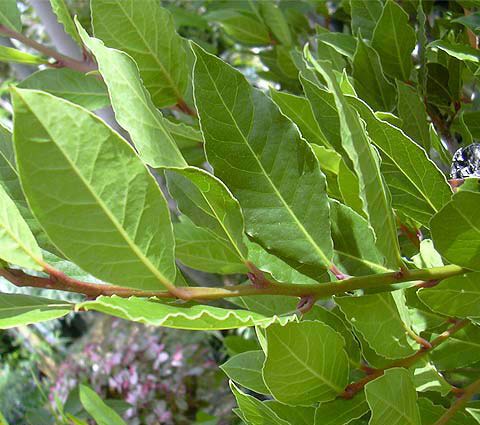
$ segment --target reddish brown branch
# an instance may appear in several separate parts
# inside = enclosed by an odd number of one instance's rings
[[[341,395],[341,397],[348,399],[352,398],[357,393],[363,389],[365,385],[383,375],[386,370],[391,368],[398,367],[408,368],[415,364],[434,349],[445,341],[454,334],[466,326],[470,323],[468,320],[460,320],[429,343],[432,348],[427,348],[423,346],[414,354],[406,358],[398,360],[385,368],[375,370],[363,378],[351,384],[349,384]]]

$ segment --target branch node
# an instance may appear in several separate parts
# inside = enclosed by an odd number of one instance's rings
[[[312,295],[302,296],[297,306],[297,310],[303,315],[307,313],[311,310],[314,305],[316,301],[315,297]]]

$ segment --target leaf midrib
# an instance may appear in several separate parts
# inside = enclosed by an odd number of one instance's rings
[[[201,56],[197,56],[197,58],[201,59],[204,65],[207,74],[218,96],[234,125],[257,164],[260,168],[263,174],[275,193],[282,203],[287,211],[294,220],[298,227],[305,236],[308,241],[313,247],[322,260],[322,261],[327,267],[331,264],[331,260],[326,256],[307,231],[291,209],[267,173],[262,164],[248,142],[245,136],[238,126],[231,112],[225,103],[209,70],[206,63]]]

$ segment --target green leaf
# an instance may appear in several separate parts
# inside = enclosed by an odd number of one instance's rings
[[[299,323],[291,322],[284,326],[273,324],[266,328],[267,348],[267,355],[263,370],[264,381],[274,398],[280,402],[288,404],[306,406],[319,401],[328,401],[333,399],[342,392],[348,381],[349,368],[347,355],[344,350],[345,343],[342,337],[328,326],[320,322],[310,321],[304,321]]]
[[[466,411],[475,419],[477,423],[480,423],[480,409],[470,408],[466,408]]]
[[[283,114],[285,115],[297,125],[304,139],[310,143],[322,146],[330,146],[330,145],[318,124],[314,116],[308,100],[302,97],[287,93],[287,92],[278,91],[271,88],[270,93],[272,99],[278,106]]]
[[[174,138],[169,131],[171,126],[152,102],[152,98],[143,85],[137,66],[131,57],[121,51],[105,47],[102,41],[89,36],[77,22],[78,28],[83,41],[96,57],[100,72],[108,88],[116,118],[119,124],[128,131],[143,161],[152,167],[169,166],[185,167],[187,164],[179,150]],[[147,0],[146,5],[151,2]]]
[[[13,89],[12,94],[15,115],[14,138],[19,171],[23,188],[34,214],[50,238],[65,255],[86,271],[105,281],[141,289],[157,289],[163,285],[171,289],[175,280],[174,241],[168,206],[156,182],[128,144],[99,118],[78,106],[45,93],[21,89]]]
[[[116,296],[109,297],[101,296],[94,301],[88,301],[76,307],[99,311],[103,313],[129,320],[155,326],[160,326],[178,329],[203,330],[215,330],[234,329],[242,327],[258,325],[267,325],[277,319],[252,312],[243,310],[232,310],[203,305],[166,303],[150,299],[132,297],[127,299]]]
[[[431,227],[432,237],[436,250],[445,258],[449,261],[460,266],[476,270],[480,270],[480,260],[478,253],[480,246],[480,216],[478,213],[478,204],[480,201],[480,192],[460,191],[431,219]]]
[[[331,92],[333,93],[341,124],[342,145],[353,163],[357,175],[359,179],[360,195],[363,202],[363,208],[375,233],[378,250],[385,256],[388,267],[398,267],[402,265],[397,235],[396,225],[391,205],[391,198],[380,171],[380,161],[377,153],[371,144],[363,123],[358,114],[348,103],[339,86],[331,69],[327,63],[319,64],[310,57],[311,61],[315,68],[325,79]]]
[[[271,0],[265,0],[258,3],[259,10],[265,23],[268,27],[273,35],[280,43],[288,46],[292,44],[292,36],[287,22],[281,9],[277,6],[275,2]]]
[[[451,56],[462,61],[467,61],[472,62],[478,64],[480,63],[480,56],[479,51],[469,46],[464,44],[450,43],[444,40],[436,40],[430,44],[426,47],[433,49],[437,49],[441,50]]]
[[[434,248],[433,243],[430,239],[423,239],[420,243],[420,253],[412,257],[414,264],[419,268],[425,268],[440,267],[444,265],[444,264],[440,255]]]
[[[385,121],[379,120],[368,106],[358,99],[349,98],[350,104],[354,106],[367,126],[368,135],[382,154],[382,171],[391,190],[394,206],[421,223],[428,227],[430,219],[449,199],[452,192],[443,174],[428,157],[425,151],[411,140],[400,130]]]
[[[174,223],[174,230],[176,245],[176,256],[178,260],[188,267],[210,273],[227,274],[240,273],[245,274],[248,270],[245,264],[229,243],[222,239],[212,231],[210,229],[198,227],[183,218],[181,223]]]
[[[5,261],[20,266],[36,270],[43,270],[43,263],[41,251],[36,241],[27,224],[22,217],[19,210],[10,198],[4,188],[0,184],[0,258]]]
[[[238,10],[226,8],[208,14],[206,17],[210,22],[213,21],[219,23],[228,35],[244,44],[260,46],[263,45],[268,45],[272,42],[267,27],[254,13],[247,10]]]
[[[354,85],[359,97],[366,101],[374,110],[390,111],[395,107],[396,98],[395,87],[388,81],[383,72],[378,53],[359,37],[353,61],[353,70],[352,75],[354,79]]]
[[[0,25],[3,25],[18,32],[22,31],[21,15],[19,10],[17,6],[17,0],[3,0],[0,4]]]
[[[357,40],[351,35],[338,32],[332,32],[326,31],[317,35],[317,40],[328,46],[332,47],[336,51],[341,54],[349,58],[349,59],[353,59],[354,54],[356,49]]]
[[[350,0],[351,12],[351,21],[352,33],[356,35],[361,29],[361,36],[371,39],[376,25],[382,14],[383,5],[381,0]]]
[[[35,65],[45,64],[48,63],[48,60],[39,56],[34,55],[14,48],[2,46],[0,44],[0,61],[17,63],[21,63]]]
[[[21,88],[42,90],[54,95],[65,99],[91,110],[95,110],[107,106],[110,102],[105,86],[99,79],[67,68],[59,69],[45,69],[36,72],[21,82],[18,86]]]
[[[220,367],[231,380],[240,385],[259,394],[269,394],[269,391],[265,385],[262,376],[262,369],[265,358],[264,352],[260,350],[258,351],[249,351],[238,354],[232,357]]]
[[[434,391],[438,392],[443,396],[445,396],[451,391],[452,387],[430,362],[423,360],[415,367],[413,379],[417,392],[423,392]]]
[[[102,40],[107,46],[121,50],[133,57],[138,66],[142,80],[154,103],[158,108],[175,104],[182,100],[188,84],[189,72],[186,49],[182,38],[176,33],[173,19],[170,12],[160,6],[159,2],[155,0],[144,0],[140,2],[136,0],[92,0],[91,5],[92,20],[95,36]]]
[[[332,235],[334,243],[334,264],[344,272],[353,276],[365,275],[379,273],[384,273],[390,270],[384,266],[384,259],[379,253],[375,245],[375,238],[372,230],[365,219],[347,206],[332,200],[330,203],[330,211],[332,231]]]
[[[417,91],[411,86],[397,80],[398,102],[398,111],[399,115],[402,120],[402,130],[416,142],[425,148],[428,153],[430,146],[430,139],[429,128],[425,106]]]
[[[242,75],[219,59],[194,46],[194,51],[197,57],[194,74],[195,99],[206,144],[207,156],[217,175],[228,186],[240,203],[245,217],[247,233],[267,249],[291,262],[306,264],[315,274],[329,267],[332,255],[332,242],[329,236],[329,222],[328,201],[325,190],[325,180],[310,146],[301,138],[297,128],[284,116],[267,96],[251,87]]]
[[[233,382],[230,382],[230,387],[235,397],[241,412],[241,417],[247,425],[291,425],[290,423],[282,419],[266,404],[249,395],[245,394],[238,389]]]
[[[440,405],[437,405],[427,398],[418,398],[418,405],[421,417],[422,425],[435,425],[440,418],[447,410],[446,408]],[[462,411],[458,411],[448,422],[449,425],[475,425],[478,423],[466,413]],[[467,411],[470,409],[466,409]]]
[[[418,293],[419,299],[432,310],[440,314],[455,317],[467,318],[465,317],[480,318],[480,273],[469,273],[464,275],[456,276],[443,280],[439,284],[432,288],[426,289],[421,289]]]
[[[400,368],[393,368],[385,371],[384,375],[368,383],[365,387],[365,393],[368,404],[372,412],[372,416],[368,425],[421,425],[420,413],[416,403],[417,399],[414,385],[411,374],[408,370]]]
[[[349,296],[345,297],[336,297],[335,301],[347,318],[353,327],[355,331],[361,334],[376,353],[384,357],[391,359],[397,359],[413,354],[415,350],[412,345],[406,334],[406,326],[400,313],[392,293],[384,293],[380,294],[366,295],[358,297]]]
[[[192,167],[184,169],[174,169],[166,172],[169,191],[177,202],[179,210],[188,216],[198,226],[207,228],[214,232],[221,240],[227,246],[236,254],[241,261],[246,262],[247,249],[244,243],[244,225],[243,218],[238,202],[231,194],[226,186],[217,178],[203,170]]]
[[[72,311],[73,306],[67,302],[20,294],[12,294],[0,293],[0,329],[5,329],[51,320],[65,316]]]
[[[52,9],[55,14],[57,18],[58,22],[62,24],[64,28],[66,33],[70,35],[76,43],[80,46],[82,46],[82,42],[65,0],[50,0],[51,5]]]
[[[456,369],[468,366],[478,361],[478,355],[480,348],[480,327],[470,324],[457,332],[433,350],[430,358],[438,370]],[[433,334],[432,338],[438,337],[438,334]]]
[[[288,422],[292,425],[312,425],[314,421],[315,411],[315,407],[308,407],[296,406],[293,409],[292,407],[273,400],[268,400],[264,403],[272,410],[282,419]]]
[[[315,415],[315,425],[343,425],[351,423],[354,419],[358,419],[365,415],[369,410],[363,391],[350,399],[342,399],[340,398],[326,403],[322,403],[317,407]]]
[[[412,59],[412,55],[416,42],[415,30],[410,26],[408,14],[394,0],[387,0],[383,9],[382,15],[378,21],[373,34],[372,43],[372,47],[379,53],[381,62],[384,70],[387,75],[405,81],[409,81],[413,64]]]
[[[0,124],[0,183],[3,187],[9,196],[17,205],[17,206],[23,210],[27,208],[25,199],[19,182],[17,170],[16,171],[15,156],[10,131],[8,130]]]
[[[80,385],[80,400],[85,409],[94,419],[98,425],[126,425],[126,424],[119,415],[104,402],[92,389],[84,385]]]

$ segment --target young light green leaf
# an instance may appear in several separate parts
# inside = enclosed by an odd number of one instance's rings
[[[480,201],[480,192],[460,191],[431,219],[431,229],[432,237],[436,250],[445,258],[449,261],[460,266],[476,270],[480,270],[480,259],[478,255],[480,248],[480,216],[478,213],[478,204]]]
[[[21,63],[35,65],[45,64],[48,63],[48,60],[39,56],[28,53],[14,48],[2,46],[0,44],[0,61],[17,63]]]
[[[233,382],[230,382],[230,387],[236,399],[241,412],[241,417],[247,425],[291,425],[290,423],[280,418],[273,410],[269,408],[267,404],[258,400],[255,398],[240,391]]]
[[[444,265],[444,264],[440,255],[434,248],[433,243],[430,239],[423,239],[420,243],[420,253],[412,257],[414,264],[419,268],[425,268],[440,267]]]
[[[15,88],[12,92],[15,116],[14,129],[14,139],[19,171],[23,188],[34,214],[50,238],[65,255],[86,271],[105,281],[141,289],[157,289],[162,285],[172,289],[176,271],[174,260],[174,239],[167,203],[155,181],[131,147],[101,120],[83,108],[46,93]]]
[[[208,228],[215,233],[230,250],[234,251],[241,261],[246,262],[247,249],[244,243],[244,225],[243,218],[238,202],[231,194],[226,186],[217,178],[203,170],[192,167],[168,170],[166,174],[169,191],[177,202],[179,210],[187,215],[197,226]]]
[[[469,273],[464,275],[456,276],[443,280],[436,286],[432,288],[419,290],[418,295],[420,300],[432,310],[440,314],[455,317],[467,318],[465,317],[480,318],[480,273]]]
[[[480,348],[480,328],[474,324],[470,324],[457,332],[440,345],[433,350],[431,354],[431,360],[438,370],[454,369],[468,366],[474,363],[478,362],[478,355]],[[432,336],[433,339],[439,335],[435,333]]]
[[[100,70],[108,89],[117,121],[130,135],[143,161],[153,167],[169,166],[178,167],[183,167],[187,164],[179,150],[174,138],[169,131],[169,124],[152,102],[152,98],[142,83],[137,66],[131,57],[124,52],[106,47],[102,41],[89,36],[77,22],[78,29],[85,44],[95,56]]]
[[[391,197],[380,170],[380,161],[377,153],[371,144],[363,123],[358,114],[348,103],[340,88],[330,67],[327,62],[317,63],[307,50],[305,51],[317,71],[324,77],[330,90],[333,94],[340,119],[341,127],[342,145],[353,163],[354,168],[359,179],[360,195],[363,202],[363,208],[375,233],[377,246],[381,254],[385,256],[388,267],[398,267],[403,264],[400,253],[397,235],[396,225],[391,204]]]
[[[49,299],[20,294],[12,294],[0,293],[0,329],[6,329],[51,320],[65,316],[72,311],[73,305],[63,301]]]
[[[27,224],[22,217],[18,209],[1,184],[0,186],[0,259],[19,266],[36,270],[43,270],[43,263],[41,251],[32,233]]]
[[[19,10],[17,6],[17,0],[2,0],[0,3],[0,25],[3,25],[8,28],[14,30],[18,32],[22,31],[21,15]]]
[[[355,107],[361,118],[366,124],[369,137],[382,154],[382,170],[388,185],[391,189],[394,206],[428,227],[430,218],[449,200],[452,192],[443,174],[427,156],[424,150],[410,139],[401,131],[385,121],[379,120],[365,103],[358,99],[349,97],[349,103]]]
[[[83,73],[77,72],[67,68],[61,68],[59,69],[46,69],[38,71],[28,77],[17,86],[21,88],[41,90],[70,101],[91,110],[95,110],[107,106],[110,102],[105,85],[98,79],[92,76],[88,76]]]
[[[70,35],[77,44],[82,47],[82,41],[80,37],[65,0],[50,0],[51,5],[52,9],[55,14],[57,18],[58,22],[62,24],[64,28],[66,33]]]
[[[153,103],[158,107],[168,106],[181,102],[188,84],[189,72],[186,49],[183,40],[176,32],[174,22],[170,12],[160,6],[159,2],[155,0],[144,0],[140,2],[136,0],[92,0],[91,5],[92,20],[95,36],[104,41],[107,46],[121,50],[133,57],[138,66],[141,76],[146,88],[150,93]]]
[[[361,35],[369,39],[371,39],[376,25],[382,14],[383,5],[381,0],[350,0],[351,12],[351,19],[352,33],[357,35],[360,29],[361,31]]]
[[[416,350],[411,346],[413,345],[406,335],[406,326],[400,313],[394,298],[391,293],[366,295],[359,297],[336,297],[335,301],[352,325],[356,333],[360,333],[369,345],[377,354],[390,359],[397,359],[413,354]]]
[[[275,90],[271,88],[270,93],[272,99],[278,106],[283,114],[285,115],[297,125],[305,140],[313,144],[330,147],[330,145],[318,124],[314,116],[308,100],[302,97],[285,92]]]
[[[205,272],[222,274],[247,273],[248,271],[244,261],[232,247],[231,244],[222,239],[211,230],[206,228],[198,227],[185,218],[183,218],[181,223],[174,223],[174,230],[176,245],[175,251],[177,259],[185,265],[191,268]]]
[[[340,398],[326,403],[322,403],[317,407],[315,415],[315,425],[345,425],[351,423],[353,420],[358,419],[365,415],[369,410],[364,393],[362,392],[349,399],[342,399]]]
[[[244,310],[233,310],[203,305],[189,304],[170,304],[161,302],[154,299],[138,298],[132,297],[127,299],[116,296],[109,297],[101,296],[94,301],[87,301],[77,306],[77,308],[99,311],[106,314],[141,323],[156,326],[160,326],[178,329],[201,330],[217,330],[234,329],[242,327],[258,325],[267,325],[275,321],[276,317],[269,317],[256,313]]]
[[[402,130],[417,143],[422,146],[428,153],[430,146],[430,139],[429,128],[425,106],[417,91],[409,85],[397,80],[398,104],[398,110],[399,116],[402,120]]]
[[[126,424],[119,415],[102,400],[98,394],[88,387],[84,385],[80,385],[79,397],[82,404],[85,409],[94,419],[98,425],[126,425]]]
[[[368,383],[365,387],[365,393],[367,402],[372,412],[372,416],[369,422],[370,425],[421,425],[420,413],[417,404],[417,398],[411,372],[406,369],[398,368],[393,368],[385,371],[384,375]]]
[[[290,322],[285,325],[273,324],[266,328],[267,348],[267,355],[263,370],[263,376],[265,384],[275,399],[283,403],[295,405],[307,406],[319,401],[328,401],[333,399],[342,392],[348,381],[349,366],[348,358],[344,349],[345,342],[341,335],[328,326],[320,322],[310,321]]]
[[[367,102],[374,110],[391,111],[395,105],[396,99],[395,86],[388,81],[383,72],[378,53],[359,37],[353,61],[353,70],[352,75],[354,79],[354,85],[359,97]]]
[[[197,57],[194,73],[195,99],[206,144],[207,156],[217,175],[222,179],[240,202],[245,217],[247,233],[269,250],[289,261],[311,267],[311,274],[317,274],[330,266],[332,254],[332,242],[330,236],[328,202],[325,190],[325,180],[310,146],[300,136],[297,129],[277,108],[269,98],[249,85],[244,76],[219,59],[194,46],[194,51]]]
[[[232,357],[220,367],[231,380],[240,385],[259,394],[270,394],[263,380],[262,373],[262,369],[265,359],[265,354],[260,350],[258,351],[249,351],[241,353]]]
[[[394,0],[387,0],[384,6],[382,14],[378,21],[373,34],[372,43],[372,47],[379,53],[381,62],[384,70],[387,75],[405,81],[409,81],[411,71],[413,66],[412,57],[412,52],[416,43],[416,38],[414,29],[410,26],[408,14]]]

